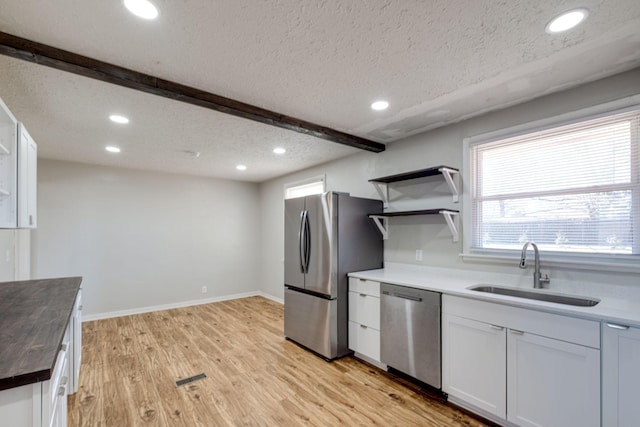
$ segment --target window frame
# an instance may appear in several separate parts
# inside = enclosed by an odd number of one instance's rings
[[[284,184],[283,193],[283,199],[286,200],[288,199],[287,194],[290,189],[304,186],[318,182],[322,182],[322,193],[326,192],[326,177],[323,173],[323,175],[316,176],[293,182]],[[321,194],[319,193],[313,193],[316,194]]]
[[[463,246],[461,256],[466,260],[496,263],[507,263],[517,262],[520,256],[520,250],[508,249],[481,249],[473,248],[472,188],[471,163],[471,148],[480,144],[578,123],[611,115],[640,109],[640,94],[615,101],[532,122],[527,123],[495,131],[464,138],[463,143],[463,182],[467,184],[463,187],[462,198],[462,242]],[[640,254],[598,254],[558,252],[540,249],[545,265],[595,270],[640,272]],[[634,209],[640,209],[640,197],[634,197]],[[640,223],[633,226],[640,230]]]

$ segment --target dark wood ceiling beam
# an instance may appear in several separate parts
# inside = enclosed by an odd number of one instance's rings
[[[379,143],[275,112],[201,90],[101,61],[2,32],[0,32],[0,54],[50,67],[106,82],[225,113],[312,136],[345,145],[377,153],[384,151],[386,146]]]

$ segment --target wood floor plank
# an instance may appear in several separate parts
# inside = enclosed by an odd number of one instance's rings
[[[364,426],[456,426],[481,427],[486,425],[445,403],[418,386],[351,357],[329,363],[283,337],[283,306],[260,296],[243,299],[83,323],[83,358],[79,392],[68,400],[69,426],[331,426],[335,425]],[[173,381],[205,372],[206,378],[178,387]]]

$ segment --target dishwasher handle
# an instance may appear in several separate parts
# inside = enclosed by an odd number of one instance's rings
[[[423,300],[421,297],[405,294],[394,292],[393,293],[388,291],[382,291],[382,294],[409,300],[413,301],[420,302]]]

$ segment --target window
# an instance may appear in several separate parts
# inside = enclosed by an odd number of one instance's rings
[[[324,176],[319,176],[321,177],[316,177],[306,180],[295,183],[285,185],[285,199],[297,198],[315,194],[320,194],[325,191]]]
[[[496,140],[487,140],[469,144],[471,231],[468,246],[472,253],[487,253],[519,249],[528,241],[535,241],[541,250],[576,256],[631,256],[640,254],[640,108],[636,108],[562,126]]]

